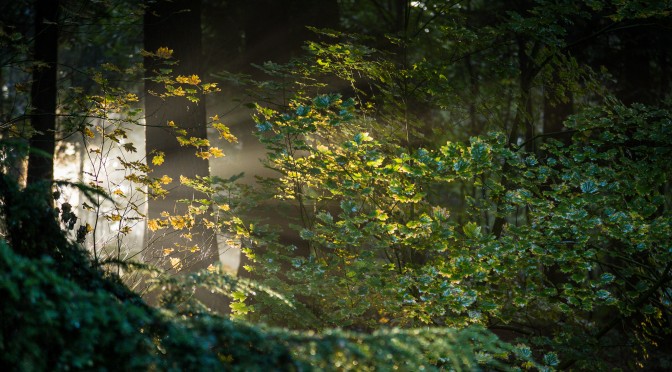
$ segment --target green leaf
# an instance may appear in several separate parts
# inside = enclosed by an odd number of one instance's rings
[[[237,301],[244,301],[246,298],[247,300],[247,296],[244,292],[238,291],[236,291],[232,293],[232,295],[233,299]]]
[[[463,228],[463,231],[466,237],[471,238],[476,238],[480,236],[481,234],[481,227],[477,224],[474,222],[470,222],[466,224],[465,224]]]
[[[354,137],[354,141],[358,144],[362,144],[364,142],[372,141],[373,139],[369,134],[368,132],[359,132],[361,133],[357,133]]]
[[[583,193],[592,194],[597,192],[598,191],[598,187],[596,183],[595,182],[591,180],[587,180],[580,184],[580,188]]]

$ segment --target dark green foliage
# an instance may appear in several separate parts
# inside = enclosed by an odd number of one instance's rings
[[[482,364],[503,365],[497,358],[514,359],[517,351],[481,328],[458,331],[449,329],[385,330],[369,335],[332,331],[320,335],[262,328],[203,313],[178,313],[165,309],[149,307],[115,277],[101,270],[80,247],[67,239],[58,222],[56,212],[46,204],[44,185],[40,184],[21,190],[4,175],[0,175],[0,195],[5,238],[0,241],[0,316],[3,320],[0,335],[0,366],[13,370],[192,370],[365,370],[401,368],[415,370],[423,368],[431,370],[444,365],[459,370],[473,370]],[[198,278],[209,278],[205,273],[186,280],[189,285],[224,285],[210,272],[210,284]]]
[[[87,291],[74,282],[59,275],[55,269],[57,265],[53,258],[46,256],[34,259],[17,256],[4,240],[0,245],[0,293],[3,299],[0,315],[3,320],[1,343],[2,364],[21,370],[64,370],[69,368],[82,369],[105,365],[129,368],[147,368],[152,362],[149,351],[154,348],[150,338],[137,331],[139,325],[149,325],[151,320],[147,309],[132,305],[126,305],[114,298],[112,294],[101,289]]]
[[[410,327],[422,324],[462,326],[476,322],[497,330],[514,331],[518,339],[542,354],[550,366],[602,368],[645,360],[645,355],[669,335],[670,306],[672,221],[669,186],[672,176],[672,114],[664,109],[610,102],[583,110],[565,123],[573,137],[570,145],[548,138],[535,155],[508,143],[506,135],[497,133],[471,138],[469,143],[449,142],[437,150],[405,148],[371,137],[360,112],[337,96],[320,96],[311,100],[300,98],[284,113],[260,107],[256,126],[269,151],[268,164],[280,172],[275,197],[302,208],[300,234],[314,252],[309,258],[295,256],[293,247],[278,244],[258,226],[234,223],[241,240],[249,241],[248,255],[258,263],[252,267],[267,285],[304,304],[316,317],[309,318],[278,306],[277,301],[258,299],[250,319],[302,328],[342,326],[358,329],[374,329],[383,323]],[[449,206],[438,203],[429,196],[430,189],[453,190],[461,186],[475,191],[466,197],[466,207],[456,218],[449,215]],[[272,248],[263,252],[255,246]],[[317,325],[306,319],[319,319]]]

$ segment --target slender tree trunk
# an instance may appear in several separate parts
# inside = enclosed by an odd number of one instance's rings
[[[209,176],[209,162],[195,156],[195,147],[180,147],[173,129],[167,126],[168,121],[173,121],[179,128],[187,131],[187,137],[207,138],[205,103],[203,97],[196,103],[188,101],[182,97],[162,99],[148,93],[145,98],[146,120],[146,147],[149,159],[153,150],[165,152],[165,161],[162,165],[153,167],[152,176],[159,177],[166,175],[174,180],[166,187],[171,191],[165,199],[150,199],[148,205],[148,219],[160,218],[163,211],[172,214],[184,214],[187,206],[175,202],[184,199],[202,198],[205,196],[180,184],[180,177]],[[200,1],[187,0],[159,1],[147,1],[144,19],[144,45],[146,50],[155,51],[162,46],[173,50],[178,64],[173,67],[173,74],[189,76],[195,74],[202,75],[200,63],[202,56],[200,11]],[[184,231],[162,230],[147,233],[146,242],[145,260],[154,263],[164,262],[164,267],[170,263],[164,253],[164,248],[175,248],[174,257],[183,259],[183,268],[197,269],[205,267],[218,258],[217,245],[212,232],[197,226],[191,232],[191,240],[181,236]],[[145,61],[146,74],[145,91],[161,92],[164,88],[162,84],[151,81],[159,66],[152,66],[157,62],[148,57]],[[199,252],[179,254],[176,244],[186,247],[198,246]]]
[[[552,135],[552,137],[568,144],[571,138],[571,133],[563,133],[564,129],[564,122],[573,112],[573,96],[572,92],[567,92],[564,100],[553,96],[552,92],[546,92],[544,96],[543,107],[543,133],[546,135]],[[556,72],[553,79],[553,84],[561,84]]]
[[[31,150],[29,157],[27,176],[27,183],[31,184],[40,181],[53,180],[53,157],[55,150],[55,121],[57,94],[58,18],[59,0],[36,0],[35,5],[35,34],[34,57],[36,64],[33,69],[33,80],[31,90],[31,123],[36,133],[31,137],[29,142]]]

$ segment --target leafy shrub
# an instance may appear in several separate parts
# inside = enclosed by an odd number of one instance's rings
[[[51,209],[42,210],[46,217],[25,219],[15,209],[19,206],[29,208],[44,201],[44,189],[36,199],[31,188],[20,190],[3,176],[1,193],[4,223],[10,229],[20,223],[24,231],[42,231],[50,234],[27,235],[15,230],[5,235],[11,240],[0,240],[0,315],[3,319],[0,336],[0,364],[10,369],[31,370],[84,370],[112,368],[122,370],[198,370],[202,369],[251,370],[365,370],[401,368],[415,370],[424,368],[430,370],[445,366],[460,370],[470,370],[486,364],[506,366],[502,363],[516,357],[516,350],[482,328],[459,331],[449,329],[385,330],[369,335],[334,330],[319,334],[294,332],[281,329],[268,329],[222,318],[206,313],[179,313],[165,309],[149,307],[115,277],[101,270],[80,247],[65,238]]]
[[[234,219],[234,228],[249,257],[257,263],[250,267],[269,286],[306,306],[314,317],[299,316],[273,302],[258,297],[248,319],[303,328],[343,326],[355,329],[374,329],[383,324],[410,327],[424,324],[461,327],[475,323],[519,334],[517,339],[535,347],[536,352],[555,350],[567,366],[577,364],[583,368],[623,363],[622,355],[642,355],[668,333],[670,310],[669,290],[672,280],[670,193],[672,146],[672,116],[666,110],[636,105],[629,107],[616,103],[586,109],[566,122],[573,139],[568,145],[548,138],[536,154],[509,145],[506,135],[495,133],[470,139],[469,143],[449,142],[437,149],[410,148],[374,138],[366,129],[369,123],[352,102],[337,95],[322,95],[312,99],[298,97],[285,112],[259,106],[256,119],[259,135],[269,151],[267,164],[280,173],[273,196],[298,209],[297,232],[311,251],[310,257],[296,256],[296,246],[281,244],[261,226]],[[466,208],[451,216],[450,205],[434,195],[437,190],[466,190]],[[605,346],[623,339],[631,340],[614,354]],[[550,365],[560,365],[556,354],[547,354]]]

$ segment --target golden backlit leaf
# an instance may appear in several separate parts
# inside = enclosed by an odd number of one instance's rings
[[[217,83],[206,83],[201,86],[204,92],[207,93],[213,91],[219,91],[219,89],[217,87]]]
[[[159,179],[162,184],[166,185],[172,182],[172,178],[166,175],[164,175]]]
[[[186,228],[188,220],[186,219],[182,216],[169,216],[169,221],[172,227],[176,230],[180,230]]]
[[[182,264],[180,259],[178,258],[170,257],[170,261],[171,265],[175,270],[179,270],[182,268]]]
[[[220,207],[218,208],[224,211],[229,211],[230,209],[230,208],[229,204],[221,204],[217,206]]]
[[[237,142],[237,138],[230,132],[230,128],[224,124],[222,123],[213,123],[212,125],[214,129],[218,130],[219,137],[224,139],[231,143],[235,143]]]
[[[216,147],[212,147],[209,149],[209,153],[216,158],[219,158],[224,156],[224,154],[222,150]]]
[[[155,55],[160,58],[167,59],[171,58],[173,53],[173,50],[166,47],[159,47],[156,52]]]
[[[170,255],[174,250],[173,248],[164,248],[163,251],[163,255],[166,256]]]
[[[209,220],[204,218],[204,219],[201,220],[201,223],[207,228],[211,229],[216,227],[216,224],[213,222],[209,221]]]
[[[186,92],[185,91],[182,87],[178,87],[170,91],[171,94],[175,96],[185,96]]]
[[[152,159],[152,164],[155,165],[159,166],[159,165],[163,164],[164,160],[164,153],[160,152],[162,153],[157,153]]]
[[[151,219],[147,221],[147,226],[150,231],[155,231],[161,229],[162,227],[160,223],[160,220],[156,219]]]
[[[176,81],[179,83],[185,84],[198,85],[201,81],[198,75],[184,76],[181,75],[176,78]]]

